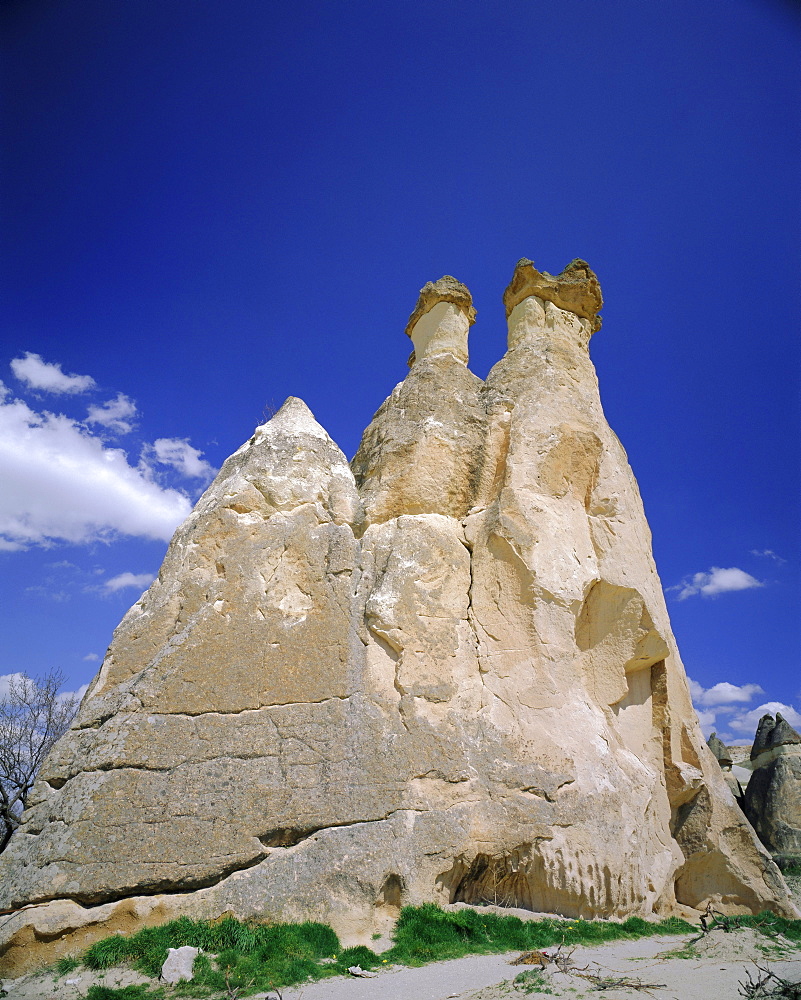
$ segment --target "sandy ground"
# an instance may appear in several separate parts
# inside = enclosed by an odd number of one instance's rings
[[[647,938],[632,942],[614,942],[595,947],[576,947],[571,956],[573,971],[566,974],[549,965],[538,977],[529,966],[510,965],[517,953],[495,956],[473,956],[414,969],[396,967],[383,970],[372,978],[337,978],[281,991],[285,1000],[500,1000],[559,997],[569,1000],[621,1000],[647,996],[675,1000],[739,1000],[738,984],[745,980],[747,970],[756,973],[755,961],[791,981],[801,980],[801,949],[781,939],[772,939],[748,929],[727,933],[717,930],[693,943],[693,936]],[[9,1000],[72,1000],[83,996],[94,981],[115,987],[146,980],[130,970],[112,969],[102,976],[84,971],[57,977],[41,974],[3,983]],[[595,975],[637,980],[649,985],[647,992],[617,985],[598,991],[597,984],[587,977]],[[527,980],[523,982],[513,982],[522,972]],[[256,996],[262,998],[276,995],[263,993]]]

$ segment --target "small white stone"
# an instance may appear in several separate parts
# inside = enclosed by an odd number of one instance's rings
[[[361,969],[361,967],[357,965],[348,968],[348,972],[355,977],[366,978],[372,978],[378,975],[377,973]]]
[[[193,977],[193,966],[200,949],[195,947],[187,946],[176,948],[168,948],[168,956],[162,967],[160,978],[171,985],[183,980],[191,981]]]

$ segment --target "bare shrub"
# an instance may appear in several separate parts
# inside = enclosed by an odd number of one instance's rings
[[[78,700],[75,696],[58,694],[64,679],[61,671],[55,670],[40,678],[34,678],[25,673],[17,673],[7,676],[7,689],[0,697],[0,852],[4,850],[17,826],[27,798],[43,761],[61,735],[68,729],[77,711]]]

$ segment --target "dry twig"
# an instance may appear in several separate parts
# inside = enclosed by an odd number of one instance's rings
[[[550,957],[561,973],[582,978],[590,984],[593,991],[600,991],[613,988],[624,988],[648,992],[653,989],[665,988],[666,984],[644,982],[638,978],[605,974],[600,971],[590,971],[590,966],[578,967],[574,964],[572,957],[575,948],[563,954],[560,947]]]
[[[235,987],[230,984],[230,969],[225,969],[225,975],[226,991],[228,1000],[240,1000],[243,991],[249,990],[254,984],[255,980],[251,980],[247,983],[241,986]],[[280,993],[276,990],[278,994],[279,1000],[282,1000]]]
[[[666,988],[666,984],[644,982],[640,979],[626,976],[602,975],[594,973],[577,971],[571,973],[589,982],[595,992],[613,988],[625,988],[644,992],[648,992],[653,989],[659,989]]]
[[[768,967],[764,967],[755,962],[757,972],[755,979],[750,971],[746,970],[746,981],[738,983],[738,994],[748,1000],[801,1000],[801,981],[791,982],[779,976]]]

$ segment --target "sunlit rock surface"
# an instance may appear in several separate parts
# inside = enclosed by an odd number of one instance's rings
[[[0,861],[3,908],[29,907],[5,920],[0,932],[7,975],[76,950],[97,937],[178,916],[323,920],[351,944],[388,928],[402,905],[427,901],[493,903],[585,917],[667,914],[712,903],[722,910],[793,912],[783,881],[740,813],[698,728],[651,553],[650,534],[626,454],[604,419],[588,345],[602,300],[596,277],[582,260],[554,278],[522,260],[506,293],[510,350],[483,382],[467,370],[467,331],[475,315],[468,290],[451,277],[426,285],[407,329],[415,347],[409,374],[377,411],[351,467],[302,402],[291,398],[226,464],[171,543],[158,578],[122,621],[72,730],[56,746],[41,774],[20,829]]]

